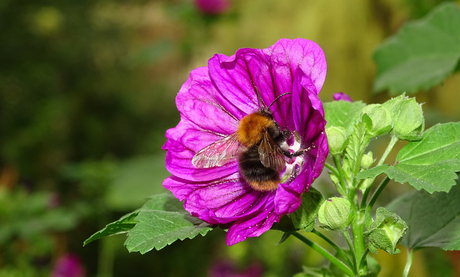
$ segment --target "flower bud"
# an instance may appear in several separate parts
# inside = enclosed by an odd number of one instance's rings
[[[336,101],[340,101],[341,100],[349,102],[353,102],[353,101],[350,96],[343,92],[338,92],[333,95],[333,99]]]
[[[370,224],[369,230],[363,233],[368,238],[369,242],[369,248],[371,252],[376,253],[378,249],[382,249],[392,255],[400,253],[400,250],[396,248],[396,247],[402,239],[405,234],[408,227],[406,223],[396,214],[388,211],[384,207],[379,207],[376,212],[376,220]]]
[[[346,144],[346,138],[347,140],[345,128],[341,127],[337,127],[333,126],[326,129],[326,133],[328,141],[330,154],[334,155],[341,154],[345,148]]]
[[[352,205],[348,199],[336,197],[333,197],[326,200],[321,206],[319,210],[318,217],[320,223],[324,224],[323,228],[331,230],[343,230],[347,229],[354,217],[354,213],[352,211]]]
[[[400,96],[390,100],[384,103],[383,106],[389,110],[391,114],[393,122],[393,130],[390,132],[394,135],[399,139],[408,140],[415,140],[419,138],[421,133],[424,131],[425,123],[422,110],[420,105],[415,101],[415,98],[408,98],[404,94]]]
[[[374,163],[373,154],[373,153],[369,151],[368,153],[362,156],[361,165],[362,168],[367,169]]]
[[[392,128],[392,119],[390,111],[381,104],[372,104],[365,107],[362,112],[363,116],[362,121],[366,122],[367,128],[367,132],[373,137],[374,137],[388,133]]]

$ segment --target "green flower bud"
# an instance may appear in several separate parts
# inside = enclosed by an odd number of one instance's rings
[[[392,119],[390,111],[381,104],[372,104],[365,107],[362,112],[362,119],[366,124],[367,128],[367,132],[373,137],[374,137],[388,133],[392,128]]]
[[[319,210],[318,217],[320,223],[324,224],[323,228],[331,230],[337,230],[342,231],[348,228],[354,217],[354,213],[352,211],[352,205],[348,199],[336,197],[333,197],[326,200],[321,206]]]
[[[341,127],[337,127],[333,126],[326,129],[326,133],[328,141],[329,146],[330,154],[334,155],[341,154],[345,148],[346,144],[346,138],[347,140],[345,128]]]
[[[361,163],[361,167],[365,169],[368,169],[374,163],[373,154],[372,152],[368,152],[368,153],[362,156]]]
[[[420,105],[415,101],[415,98],[408,98],[404,94],[400,96],[390,100],[384,103],[383,106],[389,110],[391,114],[393,122],[393,130],[390,132],[394,135],[399,139],[406,140],[416,140],[420,138],[420,134],[424,131],[425,123],[422,110]]]
[[[392,255],[400,253],[400,250],[396,248],[396,247],[402,239],[405,234],[408,227],[406,223],[396,214],[388,211],[384,207],[379,207],[376,212],[376,220],[370,224],[369,230],[363,233],[368,238],[369,242],[369,248],[371,252],[376,253],[378,249],[382,249]]]

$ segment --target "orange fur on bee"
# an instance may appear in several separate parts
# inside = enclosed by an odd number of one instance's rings
[[[238,136],[238,140],[243,146],[250,147],[260,142],[267,128],[274,126],[274,122],[270,119],[259,112],[255,112],[244,117],[241,119],[237,132]]]
[[[259,181],[250,182],[251,187],[259,191],[270,191],[275,190],[278,186],[280,182],[279,178],[275,180]]]

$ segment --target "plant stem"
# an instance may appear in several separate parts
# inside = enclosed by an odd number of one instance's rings
[[[351,240],[350,235],[347,229],[343,233],[344,236],[349,248],[351,253],[354,255],[352,255],[353,265],[353,269],[354,267],[357,271],[357,266],[355,257],[354,253],[354,249],[353,244]]]
[[[355,217],[352,222],[352,228],[354,248],[355,258],[356,263],[361,260],[362,257],[365,252],[365,243],[363,234],[364,230],[364,213],[360,211],[356,211],[356,213]],[[357,272],[364,271],[362,272],[367,272],[367,266],[365,262],[363,265],[358,264]]]
[[[359,263],[358,269],[359,268],[360,268],[364,266],[366,261],[366,260],[369,250],[367,247],[365,251],[363,254]]]
[[[366,209],[368,211],[370,211],[375,203],[380,194],[389,182],[390,180],[390,178],[386,177],[382,183],[379,186],[373,195],[369,203],[369,204]]]
[[[353,265],[353,264],[349,258],[342,249],[327,237],[323,234],[315,229],[313,229],[312,232],[313,233],[320,237],[331,245],[337,252],[337,253],[343,257],[350,267],[354,266]]]
[[[383,155],[376,166],[378,166],[382,165],[391,151],[398,140],[395,136],[392,136],[390,141]],[[362,198],[361,203],[361,207],[364,207],[366,203],[368,195],[369,195],[371,186],[369,186],[365,191]],[[374,182],[375,178],[373,178],[371,182],[372,183]]]
[[[339,268],[346,274],[351,277],[355,275],[351,269],[341,261],[335,257],[330,253],[326,250],[317,244],[306,237],[297,232],[292,233],[292,236],[293,235],[316,251],[335,265]]]
[[[391,151],[398,140],[399,139],[395,136],[392,136],[390,141],[384,153],[379,161],[377,165],[378,166],[382,165]]]
[[[331,165],[327,163],[325,163],[325,167],[332,171],[334,175],[339,176],[339,172]]]
[[[405,277],[407,277],[411,267],[413,261],[414,253],[413,249],[408,248],[407,251],[407,259],[403,274],[402,276]]]
[[[341,189],[343,193],[347,194],[347,187],[345,183],[345,175],[342,168],[340,161],[340,157],[337,155],[333,155],[333,159],[335,166],[337,169],[339,173],[338,179],[339,179],[341,185]],[[343,195],[342,192],[341,194]]]

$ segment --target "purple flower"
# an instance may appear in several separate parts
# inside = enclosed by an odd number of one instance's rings
[[[78,256],[77,256],[73,254],[66,254],[62,256],[56,261],[53,270],[51,277],[84,277],[85,275],[85,271]]]
[[[225,13],[230,7],[230,0],[195,0],[195,5],[199,11],[205,14],[216,15]]]
[[[263,269],[261,264],[256,262],[252,262],[248,267],[243,270],[238,270],[235,264],[232,261],[228,260],[226,261],[220,261],[214,264],[210,269],[208,273],[208,277],[261,277],[263,274]]]
[[[353,101],[347,94],[342,92],[338,92],[333,95],[333,99],[336,101],[340,101],[341,100],[350,102],[354,102]]]
[[[167,141],[162,149],[167,150],[166,159],[166,167],[172,175],[162,184],[184,203],[184,208],[193,215],[211,224],[225,224],[229,227],[227,235],[227,245],[232,245],[251,237],[259,236],[266,231],[283,216],[294,211],[300,206],[303,193],[308,191],[310,184],[320,175],[329,150],[324,129],[325,123],[322,103],[318,96],[326,76],[326,61],[322,49],[314,42],[302,39],[282,39],[267,49],[239,49],[236,54],[229,57],[218,53],[208,61],[208,67],[198,68],[192,71],[189,78],[182,86],[176,98],[176,103],[181,116],[180,124],[166,132]],[[298,156],[284,158],[283,169],[279,171],[280,183],[273,189],[266,191],[255,190],[241,175],[237,156],[231,161],[218,166],[208,167],[195,167],[191,162],[197,152],[213,143],[232,136],[237,130],[241,120],[246,116],[267,107],[272,103],[270,110],[281,131],[286,129],[286,139],[283,148],[291,153],[302,150]]]

